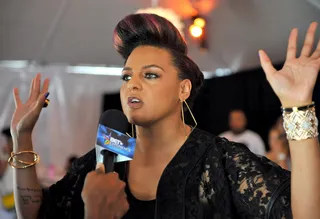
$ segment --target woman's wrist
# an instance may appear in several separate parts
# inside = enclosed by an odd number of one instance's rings
[[[30,133],[23,133],[16,136],[13,136],[13,152],[16,153],[23,150],[33,150],[32,138],[32,134]]]
[[[303,100],[286,100],[280,101],[283,108],[288,108],[299,107],[309,105],[313,102],[312,99],[313,98],[307,98]]]
[[[319,135],[318,130],[318,120],[316,116],[315,107],[315,103],[311,101],[308,105],[297,106],[289,108],[282,106],[282,112],[284,123],[283,125],[288,139],[290,141],[304,140],[314,138]]]

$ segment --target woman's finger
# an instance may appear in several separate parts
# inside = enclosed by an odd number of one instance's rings
[[[34,109],[36,112],[36,114],[40,114],[43,107],[44,106],[47,95],[46,92],[45,94],[41,94],[38,99]]]
[[[29,101],[33,101],[31,102],[37,101],[38,97],[39,97],[40,89],[40,85],[41,75],[39,74],[37,74],[33,79],[31,84],[29,97]]]
[[[18,107],[21,103],[21,101],[18,88],[14,88],[13,91],[14,100],[15,102],[15,106]]]
[[[48,78],[47,77],[44,81],[42,88],[41,93],[47,93],[48,91],[50,82]]]
[[[312,22],[309,27],[306,35],[303,47],[301,52],[301,56],[305,56],[309,57],[312,51],[313,46],[315,37],[315,32],[317,27],[317,23],[316,22]]]
[[[273,76],[277,71],[272,64],[270,59],[266,53],[262,50],[260,50],[259,53],[260,60],[261,66],[263,69],[266,75],[267,79]]]
[[[294,28],[291,32],[289,38],[288,46],[287,51],[287,60],[291,59],[296,58],[297,42],[298,33],[298,29],[296,28]]]
[[[36,98],[33,91],[34,88],[35,78],[33,78],[31,84],[30,83],[29,94],[29,99],[35,99]]]
[[[314,52],[311,56],[311,58],[317,59],[320,58],[320,38],[317,45],[317,46]]]
[[[39,93],[40,95],[41,83],[41,75],[42,74],[38,73],[35,78],[35,82],[33,91],[35,94],[38,99]]]

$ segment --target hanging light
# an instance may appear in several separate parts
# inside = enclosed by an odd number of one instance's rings
[[[190,26],[189,29],[189,31],[191,35],[192,36],[196,38],[198,38],[202,36],[203,36],[203,35],[205,28],[206,24],[206,20],[202,17],[198,16],[192,18],[193,22]]]
[[[194,19],[194,25],[199,26],[197,27],[204,28],[206,24],[206,23],[205,19],[201,17],[198,17]]]
[[[197,38],[201,36],[203,33],[203,32],[202,28],[194,24],[192,24],[189,28],[190,33],[193,37]]]

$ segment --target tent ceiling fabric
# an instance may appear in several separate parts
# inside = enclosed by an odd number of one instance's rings
[[[151,0],[79,0],[75,1],[67,0],[31,0],[27,1],[11,0],[0,0],[0,60],[34,60],[46,63],[93,64],[122,65],[123,61],[115,51],[112,44],[112,37],[113,29],[120,19],[140,8],[150,7]],[[320,0],[271,0],[267,1],[247,0],[214,0],[211,5],[209,0],[203,0],[213,9],[207,13],[209,21],[208,28],[209,52],[201,52],[196,43],[187,37],[187,41],[189,45],[189,54],[199,65],[202,70],[213,71],[218,68],[229,68],[235,72],[250,68],[259,66],[257,51],[261,48],[266,50],[274,62],[282,62],[285,56],[287,39],[291,28],[298,27],[304,33],[311,21],[320,21],[320,10],[316,5]],[[188,0],[178,0],[174,1],[160,0],[159,5],[165,7],[171,7],[185,18],[194,12]],[[61,13],[61,17],[47,42],[49,43],[44,47],[44,42],[63,2],[65,6],[65,11]],[[300,45],[304,40],[300,34]]]

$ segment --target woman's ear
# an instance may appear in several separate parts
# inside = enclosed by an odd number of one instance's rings
[[[190,80],[188,79],[184,79],[184,80],[180,82],[180,93],[179,98],[180,100],[184,100],[188,99],[191,93],[192,85]]]

